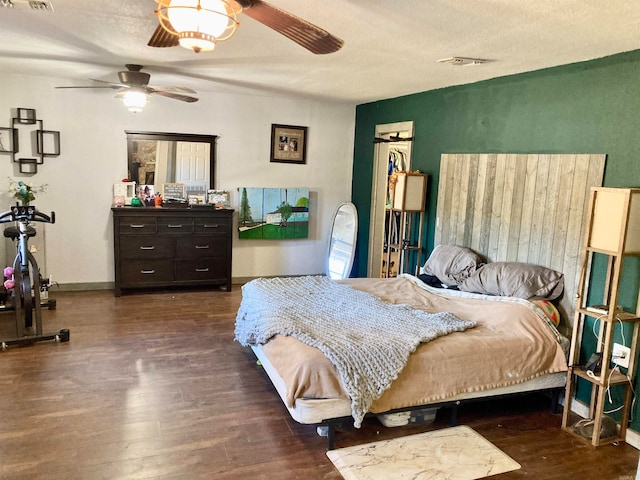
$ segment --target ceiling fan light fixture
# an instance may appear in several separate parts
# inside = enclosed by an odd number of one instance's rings
[[[179,45],[185,48],[193,50],[196,54],[202,51],[211,51],[215,48],[216,38],[213,36],[203,32],[183,31],[178,34],[179,40]]]
[[[141,90],[133,89],[129,89],[121,94],[123,103],[127,108],[129,112],[140,113],[146,104],[148,100],[148,94]]]
[[[197,53],[214,49],[216,42],[226,40],[234,34],[238,23],[236,19],[237,13],[227,0],[156,0],[158,4],[156,12],[161,26],[169,33],[178,36],[180,45]]]

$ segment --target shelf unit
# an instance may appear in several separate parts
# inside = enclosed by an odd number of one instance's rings
[[[591,189],[588,218],[581,266],[569,361],[562,428],[595,447],[609,443],[624,441],[633,397],[633,381],[635,377],[638,342],[640,334],[640,298],[636,303],[635,312],[627,312],[618,307],[619,289],[623,260],[627,256],[640,256],[640,189],[595,187]],[[585,365],[579,365],[585,321],[588,316],[599,322],[598,340],[596,352],[601,355],[601,371],[588,371]],[[602,304],[609,306],[600,312],[593,311],[593,306],[587,305],[590,283],[590,276],[594,255],[604,255],[608,261]],[[592,421],[593,433],[588,437],[581,431],[570,408],[576,391],[578,377],[584,380],[591,386],[591,397],[588,420]],[[613,340],[616,323],[623,329],[625,324],[632,326],[629,365],[625,372],[621,372],[612,361]],[[614,386],[624,388],[624,399],[620,411],[620,420],[614,433],[603,430],[607,389]]]
[[[412,254],[417,264],[420,260],[422,252],[422,244],[426,198],[427,174],[408,172],[397,172],[397,181],[391,196],[392,202],[386,213],[387,235],[384,256],[386,266],[383,270],[383,277],[392,277],[407,271],[409,262],[408,255]],[[392,262],[397,266],[395,270],[391,268]]]

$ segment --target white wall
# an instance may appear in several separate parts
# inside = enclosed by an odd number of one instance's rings
[[[99,89],[56,90],[53,86],[77,84],[77,79],[60,79],[0,74],[0,126],[9,127],[18,107],[36,109],[37,118],[44,121],[44,129],[60,131],[61,156],[46,159],[34,176],[21,176],[9,155],[0,154],[0,205],[3,211],[14,201],[7,195],[9,177],[49,185],[46,193],[38,194],[34,204],[43,212],[56,211],[56,224],[46,227],[46,271],[60,284],[110,282],[114,280],[112,219],[111,214],[112,184],[127,176],[125,130],[194,133],[218,135],[216,177],[216,188],[232,191],[232,205],[237,207],[239,187],[308,187],[310,191],[310,215],[309,238],[305,240],[265,241],[233,240],[233,278],[320,273],[324,271],[324,259],[333,212],[340,202],[350,200],[355,106],[248,91],[242,94],[199,91],[200,102],[189,104],[155,96],[140,114],[131,114],[114,96],[115,90]],[[271,123],[308,126],[307,165],[269,163]]]

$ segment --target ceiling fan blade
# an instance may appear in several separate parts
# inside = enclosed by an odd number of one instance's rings
[[[120,88],[125,88],[130,86],[130,85],[123,83],[119,83],[101,80],[89,78],[89,80],[100,83],[105,84],[105,88],[115,88],[113,89]]]
[[[166,97],[189,103],[197,102],[199,99],[195,97],[161,90],[149,89],[151,94],[155,94]]]
[[[94,79],[88,79],[96,82],[101,83],[104,85],[81,86],[64,86],[54,87],[59,89],[64,88],[106,88],[113,89],[126,88],[130,85],[122,84]]]
[[[149,88],[156,92],[161,91],[172,93],[184,93],[195,94],[198,92],[190,88],[185,87],[169,86],[149,86]]]
[[[101,85],[95,85],[93,86],[57,86],[53,88],[60,89],[76,89],[80,88],[93,89],[99,88],[100,89],[106,89],[104,88],[111,89],[115,89],[120,87]]]
[[[244,8],[243,13],[250,17],[274,30],[300,45],[315,54],[329,54],[337,51],[343,46],[344,41],[334,36],[328,32],[288,12],[271,5],[260,0],[251,0],[249,1],[238,1]]]
[[[178,46],[179,42],[178,36],[170,33],[166,30],[159,24],[156,29],[152,35],[147,45],[151,47],[156,47],[160,48]]]

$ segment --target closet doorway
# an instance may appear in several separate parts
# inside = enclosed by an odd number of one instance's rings
[[[367,270],[367,276],[378,278],[387,275],[383,274],[389,266],[383,264],[385,254],[387,207],[389,195],[388,184],[388,178],[393,171],[402,170],[409,171],[411,167],[411,148],[412,144],[411,140],[397,141],[396,138],[409,139],[413,137],[413,121],[378,125],[375,130],[374,165],[371,204],[369,242],[369,254]]]

